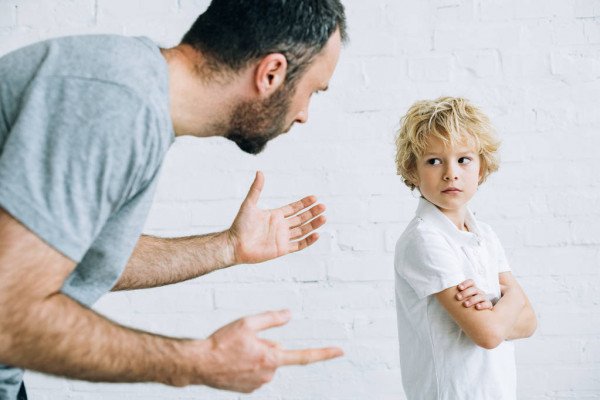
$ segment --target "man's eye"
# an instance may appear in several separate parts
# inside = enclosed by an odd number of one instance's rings
[[[463,164],[467,164],[471,163],[472,159],[468,157],[462,157],[458,159],[459,163]]]
[[[441,164],[441,160],[436,158],[432,158],[432,159],[427,160],[427,163],[431,165],[437,165]]]

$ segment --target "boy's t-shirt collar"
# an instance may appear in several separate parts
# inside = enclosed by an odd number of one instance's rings
[[[461,245],[478,246],[482,244],[482,235],[476,220],[471,210],[467,208],[467,213],[465,219],[465,223],[470,231],[462,231],[457,228],[453,222],[432,203],[423,197],[419,198],[419,204],[416,212],[416,216],[432,224],[437,228],[444,232],[444,234]]]

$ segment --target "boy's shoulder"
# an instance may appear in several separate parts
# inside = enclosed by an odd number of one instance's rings
[[[478,229],[481,236],[485,239],[491,240],[494,241],[498,241],[498,238],[495,232],[491,226],[491,225],[478,219],[476,219]]]
[[[425,249],[428,247],[433,247],[440,244],[447,245],[447,240],[444,235],[442,230],[433,223],[416,215],[398,239],[396,243],[396,253],[402,253],[409,249],[414,250],[421,249]]]

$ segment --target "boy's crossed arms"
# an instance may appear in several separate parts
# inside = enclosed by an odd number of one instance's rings
[[[493,349],[505,340],[510,340],[530,337],[536,329],[537,321],[529,300],[511,272],[504,272],[499,274],[499,280],[502,296],[495,305],[490,302],[482,291],[476,286],[474,281],[470,279],[436,294],[436,298],[444,307],[461,328],[478,346],[488,349]]]

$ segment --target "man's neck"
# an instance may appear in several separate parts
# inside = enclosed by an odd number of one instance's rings
[[[237,95],[239,96],[239,84],[234,80],[227,82],[217,79],[207,79],[202,76],[202,67],[205,62],[200,53],[188,45],[180,45],[174,48],[160,50],[167,63],[169,79],[170,112],[174,130],[176,136],[189,135],[202,137],[222,135],[228,123],[228,117]]]

